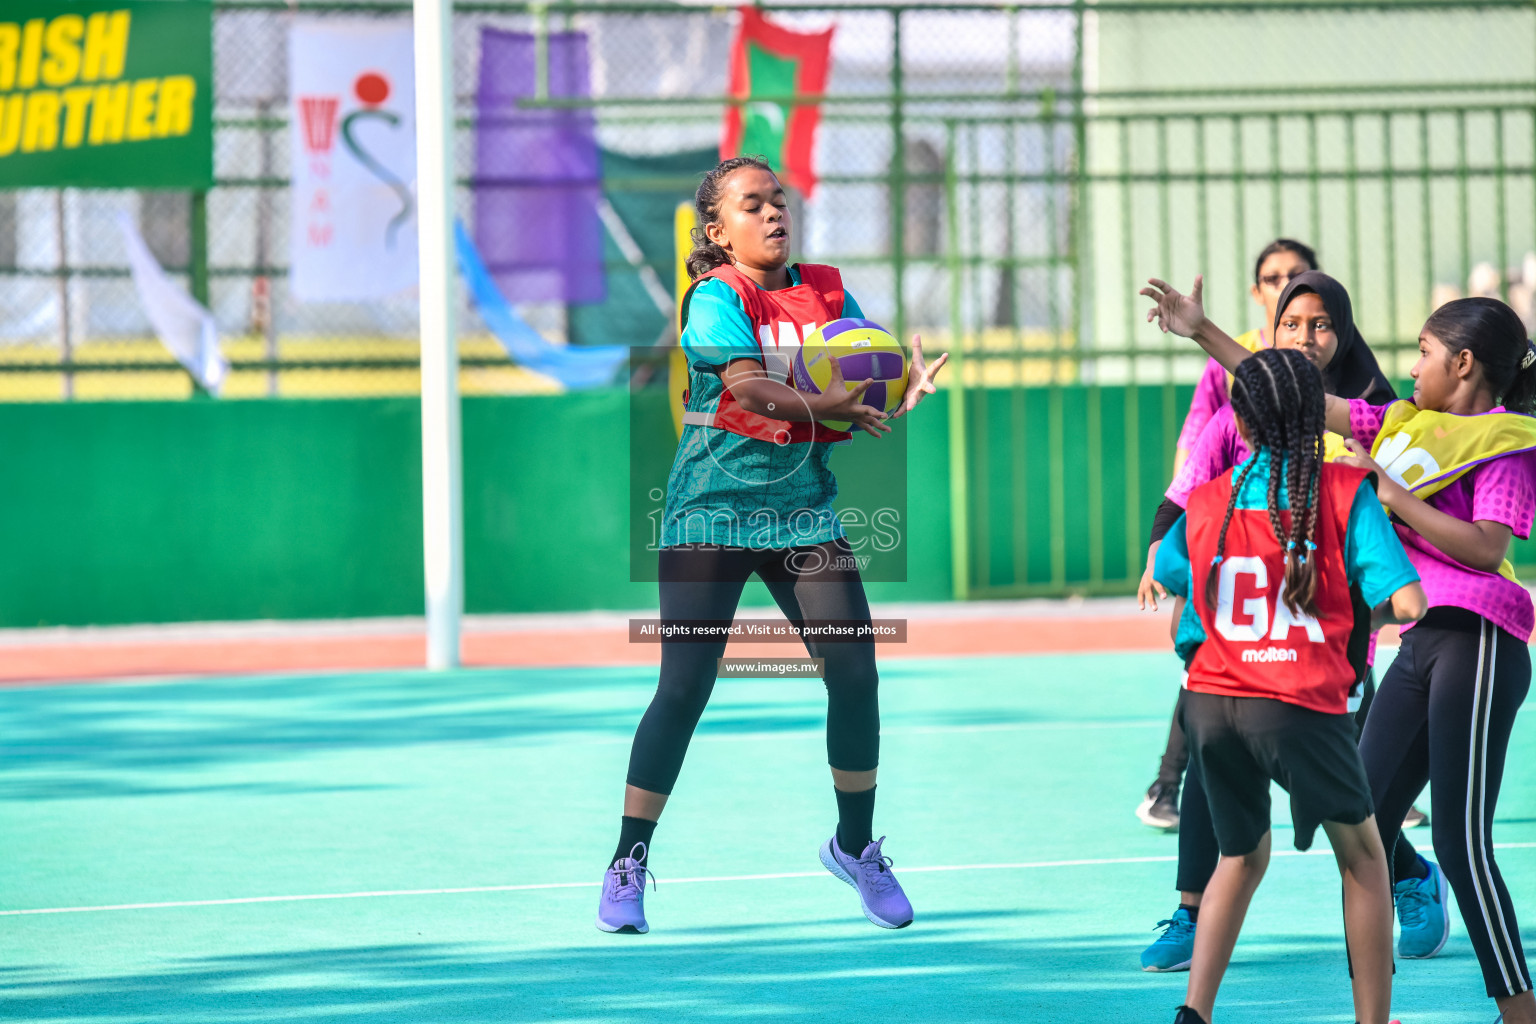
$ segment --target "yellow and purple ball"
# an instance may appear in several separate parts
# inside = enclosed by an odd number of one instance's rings
[[[842,318],[828,323],[806,338],[794,361],[793,376],[795,388],[806,393],[822,394],[831,382],[831,358],[837,358],[847,389],[867,380],[875,380],[862,396],[863,404],[891,413],[898,408],[906,392],[908,372],[906,356],[899,342],[880,325],[866,319]],[[843,421],[823,421],[823,425],[834,430],[848,431],[853,424]]]

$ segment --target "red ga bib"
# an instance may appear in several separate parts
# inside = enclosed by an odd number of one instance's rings
[[[844,292],[839,271],[829,265],[799,264],[801,283],[786,289],[764,290],[729,264],[717,267],[698,279],[716,278],[729,284],[739,297],[755,334],[769,378],[790,386],[793,362],[805,338],[829,322],[843,316]],[[714,409],[684,412],[683,423],[707,426],[783,445],[819,441],[836,442],[850,439],[850,433],[832,430],[816,422],[779,420],[756,414],[741,407],[729,389],[724,389]]]
[[[1317,617],[1292,615],[1281,598],[1284,579],[1283,550],[1274,533],[1267,510],[1236,509],[1232,513],[1221,562],[1213,566],[1217,541],[1233,489],[1234,469],[1196,489],[1189,498],[1186,525],[1194,605],[1207,636],[1190,664],[1187,686],[1192,690],[1230,696],[1269,697],[1329,714],[1344,714],[1356,673],[1346,653],[1354,623],[1354,606],[1345,567],[1345,533],[1354,499],[1366,470],[1324,463],[1319,483],[1320,515],[1314,538],[1317,548],[1307,554],[1318,562]],[[1217,574],[1215,606],[1205,603],[1207,580],[1213,572]],[[1280,518],[1287,534],[1292,524],[1289,511],[1282,511]]]

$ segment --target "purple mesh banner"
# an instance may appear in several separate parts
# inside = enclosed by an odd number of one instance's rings
[[[592,109],[518,109],[516,100],[535,95],[535,36],[485,27],[482,31],[479,88],[474,231],[476,246],[505,297],[512,302],[555,301],[589,303],[605,299],[602,228],[596,207],[601,198],[601,176]],[[550,97],[587,97],[590,93],[587,36],[573,32],[547,36]]]

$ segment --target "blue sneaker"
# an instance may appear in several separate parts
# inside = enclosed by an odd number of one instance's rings
[[[647,867],[642,863],[646,855],[645,843],[636,843],[628,857],[616,860],[605,873],[596,924],[600,930],[611,933],[643,934],[649,931],[644,913],[643,900],[646,880],[651,877]]]
[[[1448,905],[1445,899],[1447,885],[1443,874],[1436,864],[1419,855],[1419,859],[1428,869],[1427,877],[1420,879],[1404,879],[1394,885],[1394,897],[1400,928],[1398,954],[1405,959],[1428,959],[1439,954],[1448,940],[1450,919]]]
[[[834,834],[819,850],[820,860],[830,873],[856,889],[866,918],[882,928],[893,929],[904,928],[913,922],[913,910],[901,886],[891,871],[891,859],[882,855],[881,850],[885,837],[869,844],[858,858],[851,857],[841,849]]]
[[[1197,925],[1186,908],[1180,906],[1171,918],[1158,922],[1157,927],[1164,927],[1164,932],[1141,955],[1142,970],[1150,972],[1171,972],[1188,970],[1192,962]]]

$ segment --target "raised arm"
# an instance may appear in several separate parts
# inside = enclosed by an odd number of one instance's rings
[[[1252,355],[1206,317],[1202,304],[1203,276],[1197,276],[1190,294],[1184,295],[1162,280],[1150,279],[1140,294],[1154,300],[1156,304],[1147,314],[1148,323],[1155,319],[1163,332],[1192,338],[1228,372],[1235,372],[1237,365]],[[1352,437],[1348,402],[1331,394],[1326,398],[1325,423],[1328,430],[1346,437]]]
[[[1482,519],[1468,521],[1450,515],[1432,506],[1392,479],[1374,460],[1360,443],[1351,438],[1345,442],[1352,454],[1337,461],[1377,473],[1378,495],[1382,505],[1446,556],[1470,568],[1490,573],[1497,572],[1507,555],[1513,533],[1512,528],[1505,523]]]
[[[1325,425],[1326,429],[1347,439],[1353,437],[1349,407],[1349,401],[1334,395],[1325,395]]]
[[[1196,276],[1190,295],[1184,295],[1162,280],[1149,279],[1147,288],[1142,289],[1140,294],[1154,300],[1156,304],[1147,314],[1147,322],[1155,320],[1162,331],[1193,339],[1228,372],[1234,372],[1238,364],[1252,354],[1206,317],[1202,302],[1203,290],[1203,276]]]

